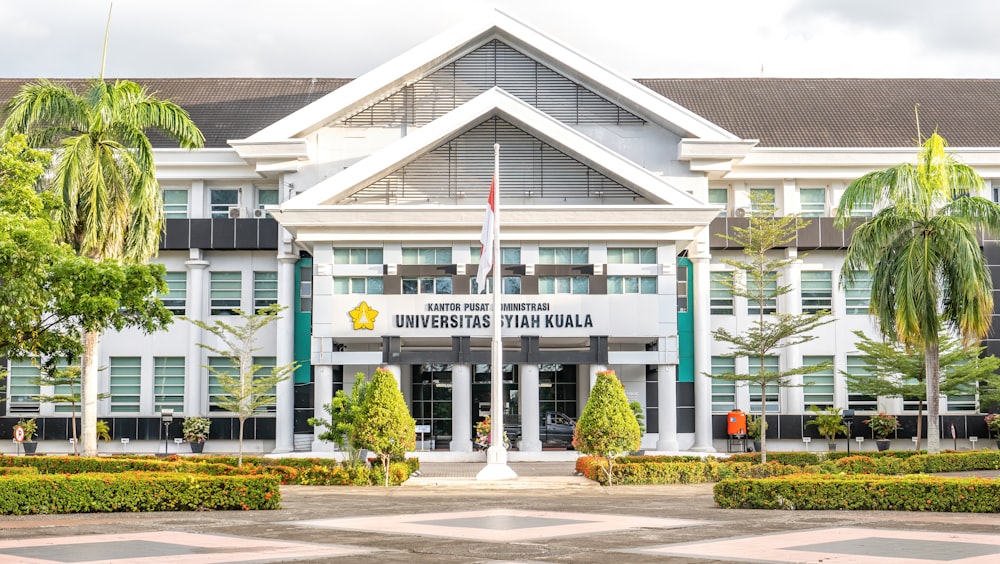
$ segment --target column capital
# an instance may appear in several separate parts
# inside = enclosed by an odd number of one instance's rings
[[[301,258],[297,255],[282,254],[277,257],[278,262],[284,264],[293,264],[297,262]]]
[[[210,262],[205,260],[189,260],[184,263],[187,268],[192,270],[199,269],[204,269],[210,266]]]

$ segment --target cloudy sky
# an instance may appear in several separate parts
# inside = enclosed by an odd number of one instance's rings
[[[1000,20],[1000,1],[984,0],[540,0],[113,0],[106,77],[355,77],[483,9],[498,8],[628,77],[664,77],[767,76],[775,77],[951,77],[1000,78],[1000,45],[995,24]],[[101,53],[110,0],[0,0],[0,77],[94,77],[100,73]]]

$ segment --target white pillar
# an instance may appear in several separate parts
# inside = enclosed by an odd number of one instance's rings
[[[676,365],[661,365],[657,366],[658,412],[658,418],[659,436],[655,447],[657,451],[679,451],[679,444],[677,438],[677,420],[676,411],[677,407],[676,390]]]
[[[535,364],[521,364],[519,368],[519,379],[521,406],[521,439],[518,447],[520,451],[539,452],[543,449],[539,436],[539,424],[540,420],[539,405],[539,366]]]
[[[711,378],[705,374],[711,372],[710,284],[710,277],[708,243],[701,241],[697,243],[699,253],[691,257],[693,271],[694,343],[695,413],[695,442],[692,450],[700,452],[714,452],[712,432],[711,391]]]
[[[329,420],[331,416],[324,409],[324,405],[329,404],[334,396],[333,383],[333,375],[332,366],[328,365],[316,365],[314,369],[314,412],[313,417],[320,419],[324,419]],[[314,435],[312,451],[330,451],[333,447],[332,443],[322,442]],[[315,429],[315,434],[317,435],[329,429],[324,427]]]
[[[589,390],[593,389],[596,382],[597,374],[599,372],[603,372],[608,370],[605,365],[594,364],[589,366]]]
[[[452,441],[449,449],[454,452],[472,452],[472,386],[471,367],[467,364],[453,364],[452,369]]]
[[[576,415],[578,419],[582,414],[588,400],[591,387],[588,365],[577,365],[577,404],[578,406]]]
[[[282,311],[276,322],[277,341],[276,346],[276,366],[284,366],[294,361],[294,326],[295,266],[299,258],[292,255],[283,255],[278,258],[278,304],[289,308]],[[275,453],[291,452],[294,448],[294,373],[276,385],[276,422]]]
[[[789,247],[786,251],[786,258],[793,260],[786,266],[784,276],[780,279],[777,284],[790,286],[790,291],[784,295],[784,312],[793,315],[802,314],[801,289],[801,271],[802,261],[797,259],[797,250]],[[781,400],[774,411],[778,413],[805,413],[804,398],[803,375],[796,375],[788,379],[791,386],[779,387]],[[782,370],[791,370],[801,367],[802,363],[799,345],[790,345],[784,349],[784,353],[779,361]]]
[[[207,413],[207,403],[204,399],[203,391],[207,394],[208,382],[202,379],[202,374],[207,378],[208,371],[202,367],[205,363],[204,351],[199,345],[204,339],[204,331],[193,324],[189,324],[189,337],[185,370],[185,416],[199,416]],[[201,249],[190,249],[190,260],[184,262],[188,270],[187,315],[191,320],[205,321],[206,286],[205,281],[205,272],[210,263],[204,260]]]
[[[402,394],[402,370],[400,365],[385,365],[384,368],[393,374],[399,388]]]

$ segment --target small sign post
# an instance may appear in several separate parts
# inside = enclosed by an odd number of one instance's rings
[[[17,425],[14,430],[14,439],[17,445],[17,455],[20,456],[21,452],[21,445],[25,438],[25,432],[23,426]]]

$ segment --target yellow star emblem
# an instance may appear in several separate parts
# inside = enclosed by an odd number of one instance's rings
[[[374,330],[374,322],[379,312],[371,308],[364,300],[359,306],[349,312],[354,325],[354,330],[359,330],[363,329]]]

